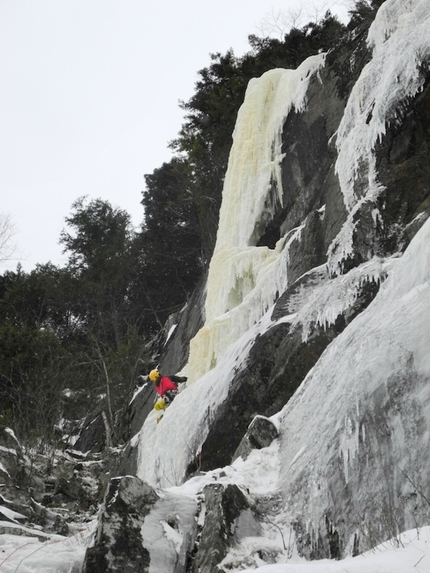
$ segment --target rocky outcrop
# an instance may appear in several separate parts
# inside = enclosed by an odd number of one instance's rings
[[[83,573],[147,573],[149,569],[150,558],[148,550],[143,547],[141,534],[141,530],[145,517],[157,501],[158,497],[152,488],[145,484],[136,477],[126,476],[112,479],[107,490],[98,527],[94,546],[87,550],[83,569]]]
[[[82,573],[147,573],[151,570],[178,573],[189,571],[193,560],[193,554],[199,553],[195,546],[197,533],[196,514],[198,505],[190,498],[169,493],[159,497],[153,489],[135,476],[121,476],[111,479],[105,497],[101,510],[96,534],[93,546],[87,550]]]
[[[59,540],[75,534],[77,530],[82,529],[94,518],[102,498],[100,494],[104,487],[108,469],[113,456],[86,455],[74,450],[63,451],[41,446],[38,448],[26,446],[20,443],[12,429],[3,427],[0,431],[0,480],[1,484],[0,507],[0,534],[9,534],[11,540],[22,536],[33,538],[34,543],[41,542],[46,543],[53,539]],[[24,541],[16,541],[20,545],[25,545]]]
[[[217,573],[219,569],[218,565],[226,555],[229,548],[242,537],[258,535],[260,528],[253,514],[248,501],[242,491],[235,485],[210,484],[203,489],[205,517],[204,524],[198,537],[195,551],[191,561],[190,573]]]

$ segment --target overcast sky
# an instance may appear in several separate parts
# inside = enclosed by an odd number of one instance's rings
[[[129,212],[136,227],[142,222],[141,193],[144,187],[144,174],[149,173],[172,157],[167,144],[177,135],[184,117],[177,102],[191,98],[197,78],[197,71],[210,63],[210,53],[227,51],[231,47],[238,57],[250,49],[246,40],[249,34],[261,35],[262,23],[281,10],[286,14],[298,12],[299,0],[0,0],[0,214],[9,214],[17,227],[15,260],[1,264],[0,270],[15,269],[19,258],[25,270],[31,270],[36,263],[65,263],[58,240],[65,219],[71,212],[71,204],[82,195],[105,199]],[[347,0],[328,0],[323,3],[345,19]],[[316,0],[320,8],[324,0]]]

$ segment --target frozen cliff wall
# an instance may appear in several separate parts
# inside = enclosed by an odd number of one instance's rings
[[[274,105],[277,113],[248,114],[246,102],[243,107],[247,132],[240,133],[240,116],[235,141],[245,150],[249,171],[241,166],[234,147],[226,181],[227,194],[221,212],[220,231],[208,281],[206,305],[206,323],[192,342],[188,368],[195,381],[174,403],[155,434],[152,430],[153,419],[149,418],[142,431],[140,476],[156,483],[162,473],[169,482],[181,481],[197,452],[206,470],[228,460],[254,414],[273,414],[285,404],[332,340],[370,303],[392,267],[389,258],[402,252],[413,234],[425,220],[429,193],[428,130],[428,66],[427,1],[404,3],[391,0],[383,5],[366,38],[357,38],[327,56],[310,59],[294,72],[278,70],[252,83],[249,92],[252,110],[258,108],[253,100],[260,84],[262,106]],[[155,448],[160,458],[156,463],[144,454],[172,431],[179,419],[185,431],[176,433],[175,451],[186,452],[172,461],[171,451]],[[357,160],[350,166],[352,145],[357,145]],[[258,153],[258,144],[264,141],[271,152]],[[282,112],[278,111],[280,93],[285,103]],[[265,312],[280,294],[273,311]],[[249,128],[254,120],[257,137]],[[285,92],[280,78],[287,78]],[[230,217],[236,212],[237,224]],[[276,118],[267,131],[272,116]]]
[[[273,491],[282,492],[279,524],[295,528],[298,547],[306,556],[340,556],[391,536],[394,530],[428,523],[428,505],[419,492],[430,488],[428,468],[415,445],[425,450],[430,446],[429,369],[425,346],[429,323],[430,103],[430,3],[426,0],[386,0],[366,36],[355,35],[328,53],[306,61],[296,71],[276,70],[252,82],[239,118],[235,139],[241,149],[232,149],[216,249],[206,285],[205,323],[192,342],[187,367],[191,383],[173,402],[158,425],[152,412],[131,442],[138,449],[137,476],[155,488],[179,487],[195,470],[212,470],[229,464],[252,419],[257,415],[274,417],[280,432],[273,454],[281,470]],[[262,113],[247,113],[262,106]],[[179,345],[183,361],[184,340]]]

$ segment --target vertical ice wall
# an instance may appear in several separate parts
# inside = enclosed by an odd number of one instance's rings
[[[388,525],[382,500],[391,499],[396,507],[396,527],[403,522],[402,513],[407,506],[397,497],[399,490],[408,491],[408,481],[402,473],[404,469],[418,483],[426,484],[429,469],[428,458],[421,453],[428,450],[430,431],[430,355],[428,351],[428,339],[430,319],[430,221],[426,222],[411,242],[403,257],[399,259],[371,305],[365,310],[333,341],[279,416],[281,427],[281,471],[285,505],[292,519],[301,514],[304,523],[316,528],[329,509],[334,522],[346,524],[352,531],[363,514],[367,518],[359,528],[368,526],[379,512],[381,530]],[[418,524],[416,510],[404,514],[405,521]],[[363,535],[362,543],[370,542],[371,538]]]
[[[311,77],[324,63],[324,55],[310,57],[296,70],[273,70],[250,82],[244,103],[238,115],[224,188],[217,241],[210,267],[207,289],[206,323],[191,343],[188,371],[189,381],[195,382],[176,398],[163,417],[163,422],[157,425],[155,411],[149,415],[136,439],[139,447],[137,476],[155,487],[167,487],[181,483],[191,460],[198,454],[209,430],[213,414],[228,395],[229,384],[234,372],[246,359],[252,340],[269,326],[260,320],[274,301],[277,291],[283,291],[287,282],[286,264],[289,244],[301,235],[301,227],[297,228],[279,241],[275,249],[254,246],[259,238],[255,231],[268,204],[282,200],[280,165],[282,158],[282,130],[285,119],[292,108],[302,112],[306,104],[306,93]]]
[[[287,278],[285,248],[289,247],[282,238],[274,249],[254,246],[265,229],[260,228],[263,213],[282,201],[283,192],[281,180],[282,142],[282,131],[285,120],[291,109],[302,111],[306,104],[306,94],[310,78],[324,63],[324,54],[308,58],[297,70],[275,69],[249,82],[244,102],[238,114],[224,187],[216,245],[209,271],[206,306],[206,324],[191,342],[188,369],[190,381],[195,380],[214,367],[226,348],[235,341],[258,320],[273,303],[277,293],[285,289]]]
[[[380,8],[369,30],[367,42],[372,51],[372,59],[365,67],[353,88],[337,133],[337,141],[338,157],[336,167],[345,203],[350,215],[338,236],[332,244],[329,254],[330,269],[333,274],[337,272],[343,261],[352,251],[353,217],[356,210],[366,201],[374,201],[381,190],[376,171],[375,147],[385,133],[387,125],[394,122],[401,113],[402,105],[423,87],[425,76],[422,72],[422,64],[430,59],[430,3],[426,0],[387,0]],[[379,217],[375,206],[374,219]]]

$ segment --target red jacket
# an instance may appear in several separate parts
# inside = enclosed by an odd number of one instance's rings
[[[169,391],[172,390],[177,391],[178,387],[170,378],[166,376],[162,376],[158,383],[157,383],[155,387],[155,391],[162,397]]]

